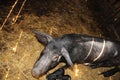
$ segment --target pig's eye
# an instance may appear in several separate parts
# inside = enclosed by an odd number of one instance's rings
[[[59,59],[59,55],[54,55],[53,57],[53,61],[57,61]]]

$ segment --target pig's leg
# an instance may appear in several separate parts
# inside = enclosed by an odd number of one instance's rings
[[[113,75],[118,72],[120,72],[120,68],[119,67],[115,67],[115,68],[109,70],[101,73],[99,74],[102,75],[105,77],[109,77]]]

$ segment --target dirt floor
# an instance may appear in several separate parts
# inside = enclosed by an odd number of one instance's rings
[[[93,16],[87,5],[87,0],[69,0],[71,1],[63,0],[53,0],[53,2],[50,0],[38,0],[35,2],[34,0],[30,0],[25,3],[23,8],[17,19],[17,21],[15,21],[17,13],[18,13],[20,8],[23,1],[18,1],[17,7],[15,7],[15,8],[4,25],[0,31],[0,80],[37,80],[31,76],[31,70],[35,62],[39,56],[44,46],[37,41],[33,33],[32,34],[32,30],[38,30],[38,31],[47,33],[53,36],[53,37],[57,37],[63,35],[63,34],[76,33],[86,34],[101,37],[107,37],[103,35],[104,33],[99,27],[101,26],[95,21]],[[111,77],[104,78],[102,75],[98,75],[99,73],[109,69],[110,68],[104,68],[92,69],[88,67],[82,65],[78,65],[74,67],[73,71],[69,69],[66,70],[66,74],[69,74],[72,78],[72,80],[119,80],[120,78],[120,74],[118,73]],[[12,7],[12,6],[15,2],[15,0],[10,1],[9,3],[5,0],[5,3],[3,0],[3,4],[1,1],[0,10],[0,25],[1,27],[3,23]],[[65,64],[62,63],[59,65],[54,69],[47,73],[48,74],[54,71]],[[41,77],[40,76],[39,80],[45,80],[45,75]],[[79,71],[77,73],[76,69],[77,70]]]

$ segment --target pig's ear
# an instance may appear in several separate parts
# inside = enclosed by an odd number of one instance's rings
[[[61,50],[61,52],[63,56],[66,60],[68,64],[72,67],[73,67],[73,64],[71,59],[67,50],[63,47]]]
[[[45,45],[49,42],[53,40],[53,39],[50,35],[36,31],[37,30],[33,30],[33,33],[35,33],[35,35],[39,42]]]

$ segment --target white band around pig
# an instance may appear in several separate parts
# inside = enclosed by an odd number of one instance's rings
[[[91,53],[92,49],[93,49],[94,39],[93,37],[92,40],[92,41],[90,49],[87,55],[84,59],[83,61],[87,59]]]
[[[93,60],[94,62],[100,58],[103,53],[103,52],[105,48],[105,40],[103,40],[103,46],[101,51],[99,55]]]

